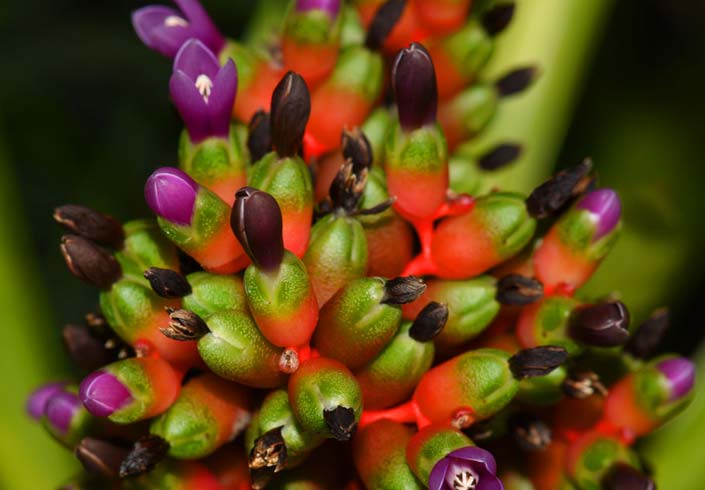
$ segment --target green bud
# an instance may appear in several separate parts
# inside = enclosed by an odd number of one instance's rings
[[[578,355],[583,351],[583,347],[570,338],[568,334],[569,320],[574,309],[581,303],[571,297],[561,296],[550,296],[533,306],[523,314],[518,327],[521,337],[525,336],[532,346],[547,345],[553,345],[564,347],[572,357]],[[531,311],[536,311],[532,316]]]
[[[479,20],[475,18],[471,18],[465,26],[442,41],[442,49],[449,57],[452,62],[453,67],[465,78],[473,78],[487,62],[491,56],[494,50],[494,41],[483,27]]]
[[[389,109],[381,107],[376,109],[371,113],[363,124],[361,128],[368,140],[372,149],[373,167],[378,167],[382,165],[384,160],[385,147],[393,121],[393,117]]]
[[[302,12],[298,12],[293,8],[287,17],[285,28],[285,35],[294,39],[297,43],[319,45],[334,44],[340,35],[341,25],[341,15],[338,15],[335,19],[331,19],[330,15],[322,9],[314,9]]]
[[[384,62],[380,53],[373,52],[362,46],[350,46],[341,50],[334,70],[329,79],[325,82],[326,86],[340,87],[351,92],[359,94],[371,103],[377,100],[381,92],[384,78]]]
[[[519,390],[517,394],[517,399],[522,402],[532,405],[543,406],[552,405],[558,402],[563,396],[562,385],[567,376],[567,372],[563,366],[560,366],[544,376],[535,377],[523,379],[519,383]]]
[[[297,157],[280,158],[275,152],[270,152],[252,166],[248,180],[248,185],[259,190],[269,193],[276,199],[283,213],[286,228],[286,214],[292,212],[299,213],[311,210],[313,205],[313,189],[310,172],[304,161]]]
[[[485,225],[484,229],[488,230],[495,243],[495,249],[501,258],[506,259],[518,253],[533,237],[537,222],[529,216],[526,208],[524,196],[513,193],[498,192],[483,196],[477,199],[473,213],[477,214],[477,219]]]
[[[446,109],[455,120],[461,122],[461,127],[466,137],[470,137],[475,135],[484,129],[497,111],[499,101],[499,97],[496,88],[491,84],[474,84],[457,95],[449,102]]]
[[[602,435],[596,431],[586,435],[581,439],[573,443],[572,451],[579,450],[580,452],[569,476],[581,490],[601,490],[601,479],[615,463],[623,463],[636,468],[640,468],[638,456],[628,447],[615,438]]]
[[[100,308],[107,322],[119,337],[129,343],[134,342],[147,330],[154,326],[154,319],[157,314],[162,314],[166,306],[173,304],[173,300],[167,300],[156,295],[143,277],[138,281],[123,279],[115,283],[109,291],[101,291],[100,296]]]
[[[345,3],[341,8],[341,14],[342,20],[340,40],[341,47],[344,48],[351,46],[360,46],[365,42],[366,32],[364,27],[362,24],[358,13],[354,6]]]
[[[144,282],[143,272],[151,267],[165,268],[178,270],[179,264],[177,250],[164,236],[154,220],[147,219],[129,221],[124,224],[125,238],[122,250],[116,253],[116,257],[123,271],[123,276],[138,282]]]
[[[397,120],[390,129],[385,150],[385,164],[387,172],[396,170],[403,171],[408,171],[420,174],[439,174],[443,172],[448,159],[446,142],[440,125],[436,124],[428,125],[407,133],[402,128]]]
[[[196,272],[188,275],[187,279],[192,289],[192,293],[182,298],[182,308],[192,311],[201,317],[205,318],[221,310],[233,310],[244,313],[248,311],[242,279],[238,276],[213,274],[206,272]]]

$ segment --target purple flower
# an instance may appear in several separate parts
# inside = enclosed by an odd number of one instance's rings
[[[438,462],[432,469],[429,480],[429,490],[503,490],[503,484],[496,475],[496,461],[490,452],[475,446],[469,446],[453,451]]]
[[[88,411],[92,414],[99,417],[107,417],[127,405],[132,401],[132,397],[127,387],[112,374],[105,371],[96,371],[88,376],[81,382],[79,392],[80,399]]]
[[[172,77],[170,81],[170,95],[182,118],[193,144],[212,136],[227,138],[229,133],[230,117],[236,94],[238,82],[237,70],[234,63],[231,59],[221,68],[216,56],[200,41],[192,39],[184,44],[175,57]]]
[[[435,70],[432,59],[427,51],[421,44],[414,42],[408,48],[400,50],[395,59],[391,76],[400,124],[405,131],[411,131],[436,122],[437,102],[437,86]]]
[[[190,226],[199,186],[195,181],[183,171],[172,167],[162,167],[153,172],[147,180],[144,191],[147,204],[155,214],[173,223]]]
[[[174,57],[185,42],[189,39],[194,38],[200,40],[214,52],[219,53],[225,45],[225,39],[219,32],[205,10],[197,0],[174,0],[180,10],[158,5],[144,7],[133,12],[132,21],[136,33],[146,46],[168,57]]]
[[[665,377],[670,390],[670,400],[674,401],[682,398],[691,392],[695,383],[695,367],[691,360],[681,357],[676,357],[660,361],[656,367]]]
[[[38,420],[44,415],[46,405],[49,399],[58,393],[63,391],[67,383],[65,382],[54,382],[42,386],[33,391],[29,396],[27,400],[26,407],[27,412],[33,419]]]
[[[46,404],[45,413],[47,422],[58,432],[62,434],[67,433],[75,416],[82,408],[82,404],[78,396],[74,393],[66,391],[62,391],[49,398]]]
[[[597,240],[611,232],[618,225],[621,215],[621,206],[619,198],[617,194],[614,190],[607,188],[603,188],[590,192],[578,203],[577,208],[587,210],[593,217],[596,228],[595,234],[592,240]]]
[[[332,19],[336,18],[340,9],[340,0],[297,0],[296,5],[296,11],[301,12],[306,12],[312,10],[319,10],[323,11]]]

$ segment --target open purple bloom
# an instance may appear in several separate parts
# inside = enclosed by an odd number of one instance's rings
[[[296,5],[296,11],[301,12],[306,12],[312,10],[320,10],[325,12],[331,19],[335,19],[339,13],[341,1],[339,0],[297,0]]]
[[[611,232],[618,225],[621,215],[621,204],[618,195],[614,190],[607,188],[601,188],[593,191],[584,196],[577,206],[580,209],[586,210],[592,214],[596,228],[595,234],[593,239],[597,240]]]
[[[481,448],[473,446],[468,446],[452,452],[436,464],[432,469],[429,480],[429,490],[503,490],[503,484],[496,474],[497,469],[495,459],[491,453]]]
[[[225,39],[220,33],[198,0],[174,0],[180,10],[158,5],[144,7],[133,12],[132,21],[136,33],[146,46],[168,57],[174,57],[185,42],[192,38],[200,40],[214,52],[219,53],[225,45]]]
[[[172,77],[170,81],[170,95],[184,122],[192,142],[197,143],[211,136],[227,138],[229,133],[230,117],[237,90],[238,80],[237,72],[234,62],[230,59],[222,68],[213,52],[200,41],[192,39],[184,44],[175,57]]]

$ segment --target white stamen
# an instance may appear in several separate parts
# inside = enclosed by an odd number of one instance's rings
[[[475,490],[478,482],[476,475],[469,471],[461,471],[454,476],[453,483],[453,488],[456,490]]]
[[[200,74],[195,81],[195,85],[200,94],[203,96],[205,102],[208,103],[209,98],[211,94],[213,83],[211,79],[205,74]]]
[[[164,21],[164,25],[168,27],[188,27],[189,23],[184,19],[176,15],[172,15],[167,17]]]

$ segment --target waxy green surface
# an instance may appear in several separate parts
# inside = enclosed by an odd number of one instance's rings
[[[189,274],[187,279],[192,289],[192,293],[182,298],[182,308],[192,311],[203,318],[207,317],[221,310],[232,310],[246,314],[248,310],[242,278],[234,275],[219,275],[201,271]]]
[[[560,366],[544,376],[535,377],[523,379],[519,383],[519,390],[516,396],[517,400],[531,405],[542,406],[552,405],[558,402],[563,396],[562,384],[568,375],[564,366]]]
[[[411,442],[417,450],[414,453],[414,459],[409,464],[417,477],[426,485],[428,485],[430,474],[434,466],[451,452],[458,449],[469,446],[474,446],[474,443],[465,435],[461,432],[450,427],[444,428],[439,428],[434,426],[430,426],[426,429],[416,434]]]
[[[323,10],[315,9],[304,12],[298,12],[293,8],[287,18],[285,29],[285,36],[290,37],[300,44],[325,45],[332,45],[336,44],[340,36],[341,22],[341,15],[338,15],[336,19],[331,19],[329,15]]]
[[[128,276],[132,279],[143,280],[143,272],[150,267],[157,267],[178,270],[179,264],[177,250],[162,233],[154,219],[142,219],[127,222],[123,226],[125,233],[125,239],[122,250],[115,254],[120,263],[124,276]]]
[[[306,268],[303,262],[290,252],[286,250],[279,270],[271,273],[260,270],[253,264],[246,269],[244,276],[244,291],[250,309],[256,318],[273,318],[282,319],[297,312],[305,301],[313,293]],[[297,328],[293,324],[291,328]]]
[[[386,177],[382,168],[378,167],[372,167],[368,173],[367,183],[360,200],[359,209],[369,209],[386,201],[390,198],[387,187]],[[365,229],[372,229],[387,224],[396,214],[391,206],[383,212],[372,215],[360,215],[355,218],[362,224]]]
[[[122,279],[113,285],[109,291],[101,291],[100,296],[100,309],[107,322],[119,337],[129,343],[137,340],[145,326],[151,326],[154,312],[162,312],[166,306],[174,302],[160,297],[149,286],[144,284],[147,280],[137,281]]]
[[[367,138],[371,148],[373,161],[372,162],[373,168],[383,165],[386,142],[393,124],[394,118],[390,109],[383,107],[379,107],[372,112],[361,126],[363,132]]]
[[[614,245],[619,235],[622,225],[621,220],[614,229],[599,239],[595,241],[594,236],[596,229],[596,225],[594,221],[593,214],[586,210],[580,209],[573,207],[560,218],[556,225],[560,241],[567,249],[576,252],[592,261],[598,261],[604,257]]]
[[[377,100],[381,92],[384,78],[384,61],[381,54],[373,52],[362,46],[350,46],[341,50],[334,70],[330,77],[322,86],[340,88],[360,95],[367,101],[371,103]]]
[[[332,410],[339,406],[352,409],[355,415],[355,421],[359,422],[362,410],[362,395],[359,385],[353,375],[343,366],[324,358],[308,360],[300,366],[298,371],[290,377],[288,387],[289,399],[296,419],[304,430],[327,437],[333,437],[324,418],[324,410]]]
[[[358,279],[349,283],[327,302],[320,311],[318,325],[314,335],[313,344],[323,356],[334,358],[340,361],[352,370],[360,369],[377,356],[398,330],[401,322],[401,310],[399,306],[381,303],[385,295],[385,280],[380,278],[373,277]]]
[[[533,237],[537,221],[529,216],[525,204],[525,196],[516,193],[496,192],[478,198],[472,211],[475,215],[477,220],[484,224],[485,228],[494,241],[497,254],[503,259],[509,258],[519,252]]]
[[[64,432],[59,429],[49,422],[46,416],[42,416],[41,424],[52,437],[58,442],[70,450],[73,451],[80,441],[87,436],[94,435],[96,430],[101,425],[101,421],[92,415],[79,403],[79,407],[75,411],[69,425],[68,429]],[[78,394],[78,387],[71,385],[64,388],[64,390],[75,394]]]
[[[290,468],[302,462],[310,452],[317,447],[325,440],[323,436],[303,429],[295,418],[289,399],[288,391],[284,390],[274,390],[263,400],[260,410],[255,416],[247,430],[245,438],[245,446],[248,452],[253,448],[256,439],[268,431],[281,427],[281,434],[287,449],[287,456],[286,467]]]
[[[341,6],[341,30],[340,41],[341,47],[345,48],[351,46],[359,46],[364,43],[366,36],[366,32],[358,13],[355,7],[347,3],[343,3]]]
[[[508,366],[509,353],[496,349],[477,349],[463,354],[453,359],[456,376],[463,399],[472,410],[476,419],[488,418],[509,404],[517,393],[519,386]]]
[[[633,388],[638,405],[656,421],[665,422],[677,414],[693,401],[694,389],[682,398],[671,401],[670,384],[667,377],[656,367],[660,362],[678,356],[666,355],[657,358],[644,365],[634,373],[633,382]]]
[[[489,84],[475,84],[461,92],[449,102],[451,111],[456,118],[462,122],[462,126],[468,134],[468,136],[475,135],[485,128],[496,112],[499,102],[499,96],[495,87]]]
[[[551,296],[543,300],[539,309],[536,313],[533,332],[537,345],[556,345],[565,348],[570,356],[575,356],[581,353],[583,349],[579,344],[570,338],[568,334],[569,320],[574,309],[580,305],[578,301],[570,297],[564,296]]]
[[[570,477],[580,490],[601,490],[601,480],[613,464],[620,462],[624,463],[639,469],[640,467],[638,456],[632,450],[625,446],[615,439],[604,437],[598,437],[584,448],[581,455],[578,460],[574,469],[574,474]]]
[[[248,185],[271,194],[276,200],[283,212],[300,212],[311,208],[313,204],[313,187],[310,173],[305,163],[298,157],[281,158],[274,152],[270,152],[252,166],[248,178]]]
[[[225,177],[245,174],[249,156],[246,144],[247,132],[247,127],[239,123],[232,123],[230,127],[229,139],[225,139],[218,137],[210,137],[196,144],[191,141],[186,130],[182,131],[179,143],[178,153],[179,167],[193,178],[199,184],[207,187]]]
[[[249,314],[232,310],[218,312],[205,319],[211,332],[200,339],[198,343],[198,349],[202,359],[214,373],[224,378],[249,386],[261,388],[269,388],[279,386],[285,382],[286,378],[284,374],[279,372],[278,365],[282,350],[266,340]]]
[[[471,18],[467,24],[462,28],[442,41],[443,49],[453,61],[453,66],[462,74],[467,77],[471,77],[477,73],[487,62],[491,56],[494,50],[494,41],[484,29],[479,21],[475,18]]]
[[[224,48],[218,56],[221,66],[225,64],[229,59],[233,59],[237,68],[238,82],[238,91],[241,92],[252,83],[259,63],[263,61],[262,52],[257,51],[251,47],[236,41],[228,39]]]
[[[440,174],[445,171],[448,157],[447,144],[441,128],[438,123],[428,125],[409,132],[404,131],[397,120],[390,130],[385,149],[385,164],[387,171],[399,170],[431,175]]]
[[[419,342],[408,335],[413,322],[403,322],[397,333],[378,355],[367,365],[355,373],[362,390],[365,409],[379,409],[389,407],[400,403],[410,398],[416,385],[425,372],[431,367],[435,351],[433,342]]]
[[[362,224],[355,218],[335,213],[327,215],[318,221],[312,226],[309,246],[304,255],[303,261],[313,282],[322,286],[317,293],[319,297],[324,289],[330,296],[341,287],[353,280],[364,276],[367,268],[368,252],[366,236]]]
[[[132,398],[131,402],[113,413],[108,418],[112,421],[121,424],[126,424],[142,420],[154,402],[155,393],[153,384],[149,377],[145,371],[142,363],[135,358],[129,358],[112,363],[100,370],[113,374],[128,390]]]

